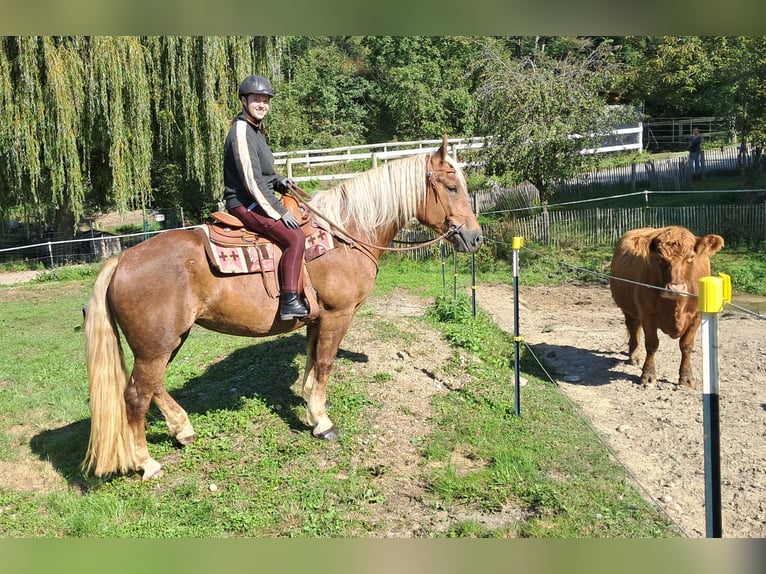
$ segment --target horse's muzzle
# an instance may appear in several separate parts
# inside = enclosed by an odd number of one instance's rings
[[[479,248],[484,239],[480,229],[477,230],[469,229],[462,225],[458,226],[453,225],[450,229],[449,237],[452,241],[456,251],[461,252],[475,253]]]

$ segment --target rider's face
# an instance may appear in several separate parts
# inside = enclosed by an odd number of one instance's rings
[[[270,109],[270,96],[263,94],[249,94],[249,95],[241,97],[242,104],[246,112],[257,121],[261,121],[266,116]]]

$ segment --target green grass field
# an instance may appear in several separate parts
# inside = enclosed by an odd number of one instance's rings
[[[392,380],[394,372],[379,371],[371,378],[360,377],[351,360],[340,358],[330,388],[333,418],[342,430],[342,439],[332,445],[315,440],[303,421],[304,407],[296,385],[305,358],[303,332],[255,341],[195,329],[168,372],[166,387],[189,412],[198,435],[198,442],[181,450],[174,445],[158,412],[150,409],[148,438],[153,455],[166,466],[164,477],[144,483],[136,474],[103,480],[83,475],[79,467],[88,441],[89,417],[81,307],[87,299],[94,277],[74,278],[0,289],[0,327],[4,343],[0,351],[0,537],[158,538],[163,537],[383,537],[390,525],[373,511],[386,498],[373,471],[355,463],[361,446],[374,440],[371,428],[380,405],[369,397],[370,386]],[[377,331],[383,344],[406,347],[421,330],[433,330],[451,344],[456,355],[444,364],[423,366],[469,382],[459,391],[433,397],[428,433],[417,442],[417,460],[413,461],[424,507],[453,516],[446,529],[418,531],[424,537],[677,537],[679,532],[629,484],[626,474],[554,385],[537,377],[537,368],[527,357],[521,356],[527,386],[527,417],[516,417],[509,364],[512,339],[481,314],[472,317],[464,294],[455,299],[442,285],[439,262],[416,263],[391,259],[382,265],[373,299],[402,288],[428,302],[432,310],[409,326],[382,321],[364,307],[355,321],[361,329]],[[489,526],[479,518],[510,506],[521,510],[520,519]],[[469,472],[454,466],[452,454],[459,453],[477,463]],[[468,280],[461,261],[459,292],[466,293]]]
[[[334,420],[342,429],[342,439],[331,445],[311,438],[297,384],[305,358],[303,332],[254,341],[196,329],[169,370],[165,385],[188,411],[200,439],[182,450],[173,445],[159,412],[150,409],[148,435],[153,455],[166,466],[165,476],[147,484],[134,475],[102,480],[83,475],[80,468],[89,433],[88,385],[85,367],[81,307],[88,297],[98,266],[79,266],[41,274],[33,284],[0,288],[0,476],[0,537],[142,537],[382,537],[389,525],[375,517],[374,506],[386,498],[373,473],[356,463],[359,446],[374,440],[370,428],[380,404],[369,398],[370,385],[391,381],[396,373],[379,370],[371,379],[360,377],[350,360],[339,358],[330,389]],[[471,382],[459,391],[433,397],[428,437],[418,439],[416,466],[425,506],[457,516],[446,529],[419,532],[427,537],[676,537],[678,531],[630,485],[624,472],[556,388],[543,379],[531,357],[520,356],[523,374],[528,380],[526,417],[515,417],[511,369],[512,339],[480,312],[474,317],[465,293],[470,291],[469,258],[460,256],[456,276],[438,261],[421,262],[385,257],[372,299],[402,288],[431,307],[410,326],[394,324],[363,308],[351,326],[375,331],[383,344],[406,347],[421,330],[429,329],[453,346],[455,356],[445,363],[427,366],[454,378]],[[604,271],[610,255],[607,249],[583,252],[522,250],[522,280],[528,284],[601,279],[579,269]],[[744,291],[766,295],[766,260],[761,252],[723,253],[714,258],[714,272],[728,272]],[[476,259],[478,281],[512,281],[508,264],[480,253]],[[511,507],[522,509],[523,518],[491,527],[479,518]],[[476,462],[469,473],[453,464],[455,452]]]

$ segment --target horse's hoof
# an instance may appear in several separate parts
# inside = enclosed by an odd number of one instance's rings
[[[161,477],[162,475],[162,466],[156,461],[152,460],[152,461],[143,467],[143,471],[142,480],[146,481]]]
[[[339,439],[339,430],[334,425],[322,433],[313,435],[322,440],[326,440],[331,441]]]
[[[176,437],[177,442],[182,446],[188,446],[192,444],[196,441],[196,433],[190,435],[184,436],[180,436]]]

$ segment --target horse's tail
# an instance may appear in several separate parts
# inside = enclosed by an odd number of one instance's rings
[[[127,419],[124,394],[127,384],[127,374],[123,352],[116,323],[107,300],[107,290],[116,268],[117,258],[106,261],[97,278],[86,309],[85,328],[87,343],[87,367],[90,385],[91,432],[87,451],[82,467],[85,472],[94,471],[96,477],[117,472],[124,473],[134,468],[133,451],[133,438]]]

